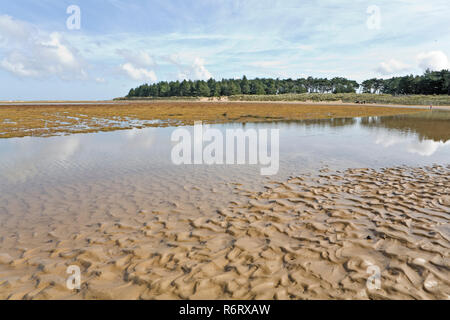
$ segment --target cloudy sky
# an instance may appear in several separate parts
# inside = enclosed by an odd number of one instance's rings
[[[343,76],[360,81],[368,78],[421,73],[427,68],[436,69],[450,68],[450,7],[447,0],[347,0],[117,0],[20,0],[2,1],[0,13],[0,100],[107,99],[126,95],[129,89],[146,82],[169,80],[221,78],[254,77],[296,78],[309,76],[326,77]]]

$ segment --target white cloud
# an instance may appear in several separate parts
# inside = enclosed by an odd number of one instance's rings
[[[25,40],[28,36],[31,29],[27,23],[20,21],[15,20],[11,17],[6,15],[0,15],[0,38],[1,42],[20,41]]]
[[[208,80],[214,76],[209,72],[205,66],[205,60],[199,57],[193,57],[183,54],[171,54],[160,57],[164,60],[171,65],[175,65],[178,69],[177,78],[180,80]]]
[[[152,57],[146,52],[142,50],[140,50],[136,52],[125,49],[118,49],[117,52],[120,55],[127,61],[138,67],[152,67],[156,64],[155,63]]]
[[[196,80],[206,80],[212,78],[212,74],[206,69],[204,60],[200,58],[196,58],[194,61],[192,68],[192,74],[194,75],[193,79]]]
[[[426,52],[420,53],[417,57],[418,62],[421,69],[425,70],[429,69],[433,71],[439,71],[445,69],[449,69],[450,67],[450,63],[448,58],[444,52],[440,51],[429,51],[431,52]]]
[[[127,61],[119,67],[127,76],[134,80],[141,81],[157,82],[157,78],[156,74],[152,68],[156,65],[153,58],[146,52],[142,50],[136,51],[136,52],[125,49],[119,49],[115,51]]]
[[[23,77],[35,77],[39,76],[39,72],[36,70],[31,69],[24,65],[24,63],[20,61],[26,61],[26,57],[22,56],[20,53],[13,53],[8,57],[10,58],[5,58],[1,61],[0,62],[0,67],[7,71],[8,71],[18,76]]]
[[[140,68],[135,66],[131,63],[128,62],[120,66],[120,67],[128,76],[134,80],[155,82],[157,81],[157,77],[154,71],[152,70],[148,70],[144,68]]]
[[[0,68],[20,77],[31,77],[38,78],[51,76],[53,75],[65,80],[76,79],[86,79],[85,62],[75,49],[70,46],[64,39],[62,34],[56,32],[48,33],[41,30],[28,23],[13,19],[12,17],[4,15],[0,15],[0,52],[4,52],[4,57],[0,62]]]
[[[391,59],[385,62],[381,62],[379,66],[376,71],[381,74],[383,75],[387,75],[408,70],[410,66],[406,64],[395,59]]]

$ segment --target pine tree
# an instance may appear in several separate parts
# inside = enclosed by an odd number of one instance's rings
[[[246,76],[244,74],[241,84],[241,90],[242,94],[249,94],[251,93],[250,89],[250,85],[248,80]]]

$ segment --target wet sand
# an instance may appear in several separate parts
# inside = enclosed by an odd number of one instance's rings
[[[31,196],[41,199],[49,199],[60,212],[57,216],[51,215],[48,207],[40,208],[41,214],[33,219],[26,219],[19,214],[15,216],[8,209],[19,213],[31,208],[19,198],[4,205],[0,227],[0,299],[450,299],[450,165],[419,168],[401,167],[380,169],[350,169],[342,172],[326,169],[307,175],[293,176],[285,181],[268,181],[261,190],[247,190],[240,184],[231,185],[229,190],[219,187],[209,196],[218,200],[216,210],[207,202],[201,212],[176,200],[158,205],[148,202],[138,185],[123,190],[123,197],[114,197],[106,192],[109,186],[97,187],[70,185],[68,194],[44,192]],[[66,288],[66,268],[71,265],[81,266],[82,285],[79,291],[71,291]],[[371,291],[366,285],[374,266],[381,271],[381,289]],[[85,194],[97,194],[96,206],[83,201]],[[170,194],[170,190],[162,191],[158,198]],[[193,188],[188,187],[186,194],[192,195]],[[120,181],[114,186],[121,188]]]

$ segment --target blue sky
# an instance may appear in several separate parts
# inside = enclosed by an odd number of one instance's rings
[[[325,77],[343,76],[360,81],[369,78],[422,73],[425,68],[435,69],[450,68],[450,7],[447,0],[418,1],[414,0],[350,0],[294,0],[184,0],[77,0],[17,0],[2,2],[0,9],[0,100],[108,99],[125,95],[130,88],[144,83],[165,80],[200,79],[214,78],[265,77],[295,78],[308,76]],[[67,8],[73,4],[80,8],[80,30],[72,30],[67,28]]]

